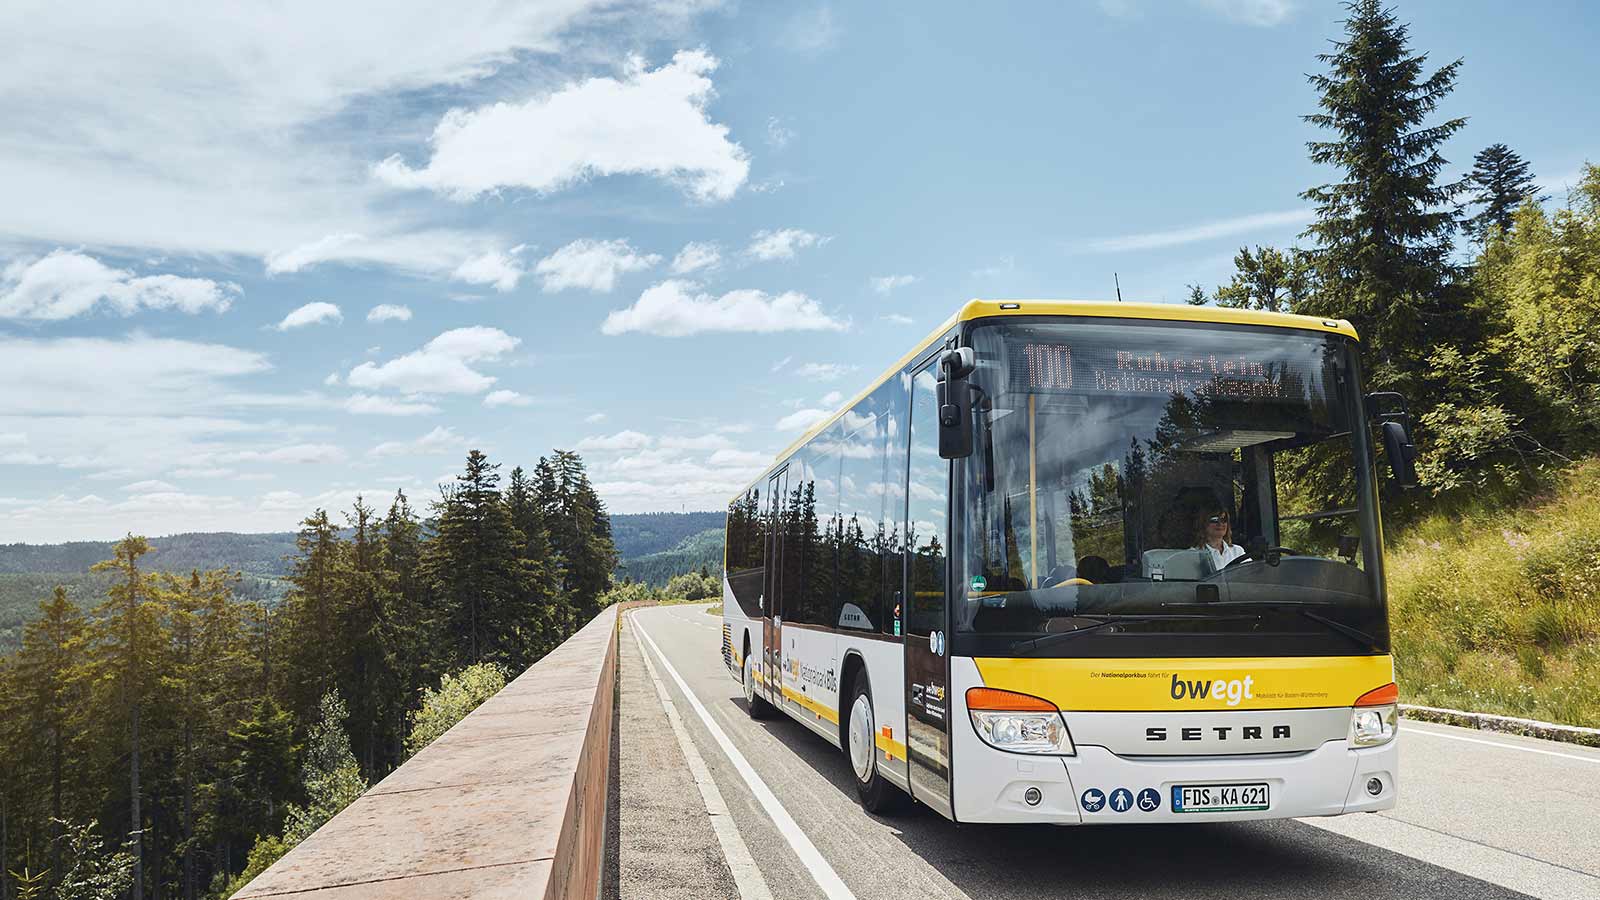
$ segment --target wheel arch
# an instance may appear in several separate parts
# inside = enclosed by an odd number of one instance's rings
[[[850,708],[855,692],[855,680],[859,677],[866,677],[866,665],[863,657],[856,649],[849,649],[841,660],[839,685],[840,693],[839,739],[841,748],[848,747],[848,728]],[[876,716],[877,703],[875,698],[871,698]],[[868,682],[870,691],[870,677]]]

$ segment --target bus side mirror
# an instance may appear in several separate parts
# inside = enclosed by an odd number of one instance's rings
[[[936,401],[938,408],[939,455],[945,459],[958,459],[970,456],[974,448],[971,391],[966,379],[975,368],[975,354],[971,348],[956,348],[944,351],[939,362],[940,377],[936,385]]]
[[[1381,423],[1384,444],[1392,475],[1399,486],[1404,489],[1411,489],[1417,487],[1419,483],[1415,465],[1416,449],[1405,427],[1401,422],[1390,420]]]

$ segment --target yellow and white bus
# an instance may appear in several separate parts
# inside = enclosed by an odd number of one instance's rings
[[[1397,799],[1397,710],[1383,577],[1375,438],[1401,487],[1416,481],[1404,406],[1394,394],[1362,394],[1357,335],[1348,322],[1207,307],[1074,302],[973,300],[850,402],[781,454],[768,472],[729,504],[722,653],[753,717],[781,710],[846,753],[864,806],[881,811],[909,797],[958,822],[1137,823],[1319,816],[1391,808]]]

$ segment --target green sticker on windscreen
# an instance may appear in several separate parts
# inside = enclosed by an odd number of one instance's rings
[[[971,578],[970,585],[971,592],[981,592],[986,590],[987,584],[986,579],[980,575],[975,575]]]

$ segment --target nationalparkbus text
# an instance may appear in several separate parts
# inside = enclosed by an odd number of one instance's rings
[[[1401,397],[1362,391],[1358,338],[1348,322],[1218,308],[1033,301],[972,301],[840,410],[790,448],[728,506],[722,653],[753,717],[783,712],[845,752],[863,805],[877,812],[913,800],[959,822],[1113,824],[1320,816],[1391,808],[1397,799],[1397,707],[1385,597],[1378,495],[1383,480],[1414,485],[1414,453]]]

